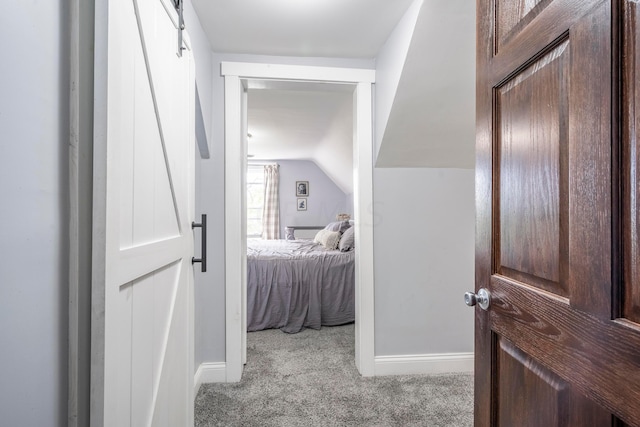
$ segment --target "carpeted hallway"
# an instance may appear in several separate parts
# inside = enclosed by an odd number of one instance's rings
[[[306,329],[297,334],[289,335],[277,330],[248,333],[248,359],[241,382],[234,384],[205,384],[200,388],[195,405],[195,425],[200,427],[209,426],[388,426],[441,426],[451,427],[473,426],[473,376],[469,374],[361,378],[354,364],[354,324],[336,327],[324,327],[321,331]]]

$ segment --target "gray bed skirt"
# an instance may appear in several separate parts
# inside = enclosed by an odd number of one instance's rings
[[[247,255],[247,331],[254,331],[273,328],[278,328],[287,333],[296,333],[306,327],[318,329],[322,326],[333,326],[353,322],[355,318],[355,251],[345,252],[326,249],[321,245],[309,240],[269,240],[249,239]]]

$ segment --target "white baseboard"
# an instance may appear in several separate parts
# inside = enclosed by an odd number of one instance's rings
[[[463,372],[473,372],[474,364],[474,353],[449,353],[447,354],[409,355],[397,356],[376,356],[374,362],[375,376],[398,375],[429,374]],[[223,383],[227,381],[226,374],[226,362],[217,362],[215,363],[202,363],[198,368],[194,378],[194,396],[196,396],[202,384],[211,383]]]
[[[375,356],[375,376],[396,375],[431,374],[447,373],[473,372],[474,366],[474,353],[449,353],[445,354],[408,355],[396,356]]]
[[[215,363],[204,363],[200,364],[194,377],[194,396],[196,396],[202,384],[211,383],[222,383],[226,382],[226,362],[217,362]]]

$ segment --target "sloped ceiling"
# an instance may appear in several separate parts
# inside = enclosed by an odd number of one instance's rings
[[[375,154],[377,155],[391,111],[413,36],[419,14],[424,0],[415,0],[395,28],[379,52],[376,58],[375,108],[374,113],[374,130]]]
[[[376,163],[376,167],[413,167],[474,168],[475,157],[475,3],[467,0],[450,0],[446,1],[425,1],[421,8],[403,69],[380,146]]]
[[[352,169],[352,107],[353,87],[348,85],[313,84],[290,82],[249,82],[248,95],[248,142],[248,152],[252,160],[271,159],[301,159],[314,161],[347,195],[353,192]]]

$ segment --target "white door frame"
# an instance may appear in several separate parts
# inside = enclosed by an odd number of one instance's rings
[[[242,134],[242,79],[306,81],[354,85],[354,201],[355,235],[358,246],[356,251],[355,352],[355,363],[362,376],[374,376],[374,284],[373,261],[373,150],[372,115],[372,85],[375,81],[375,70],[290,65],[223,62],[220,70],[225,79],[225,256],[226,382],[240,382],[243,368],[243,347],[246,336],[243,326],[246,313],[243,309],[243,267],[246,263],[246,230],[243,212],[245,190],[242,186],[246,164],[246,140]]]

